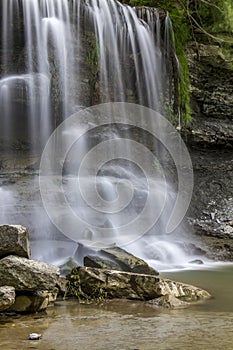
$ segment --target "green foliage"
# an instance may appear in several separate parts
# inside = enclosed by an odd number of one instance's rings
[[[87,54],[87,60],[89,64],[92,68],[94,71],[98,71],[99,67],[100,53],[100,49],[97,43],[96,42],[92,42],[90,45],[90,49]]]
[[[128,3],[132,6],[143,6],[154,7],[164,9],[168,11],[173,8],[179,4],[179,1],[175,0],[171,1],[163,0],[128,0],[122,2]]]
[[[212,33],[226,32],[233,33],[233,0],[220,0],[208,1],[200,0],[196,2],[196,6],[191,8],[193,17],[196,19],[199,24],[207,30]]]
[[[88,291],[88,293],[83,291],[81,286],[80,279],[77,268],[74,268],[70,274],[66,276],[66,292],[65,297],[68,296],[75,297],[81,302],[89,303],[94,302],[100,303],[106,300],[108,296],[107,293],[104,288],[101,287],[97,285],[93,286],[92,290]]]

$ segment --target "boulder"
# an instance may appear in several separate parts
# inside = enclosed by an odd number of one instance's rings
[[[120,298],[144,300],[154,299],[168,294],[169,295],[186,300],[197,300],[203,298],[209,298],[210,294],[202,289],[186,284],[180,282],[176,282],[153,275],[139,274],[135,273],[93,268],[87,267],[79,267],[72,271],[72,275],[77,274],[79,282],[77,286],[85,295],[90,296],[96,293],[96,290],[99,289],[107,295],[107,298]],[[75,285],[71,287],[75,288]]]
[[[28,231],[25,227],[18,225],[0,225],[0,257],[4,257],[8,255],[14,254],[18,256],[26,258],[30,258],[30,250],[29,235]]]
[[[84,257],[84,266],[89,267],[100,268],[114,270],[122,271],[123,270],[120,264],[109,259],[105,259],[99,256],[93,255],[88,255]]]
[[[105,257],[119,265],[119,270],[141,274],[157,275],[159,274],[156,270],[151,267],[143,260],[137,257],[121,248],[117,247],[113,247],[109,248],[103,249],[100,252],[101,256]]]
[[[33,293],[29,293],[16,296],[15,303],[7,310],[11,312],[26,313],[33,313],[43,311],[48,307],[49,303],[55,301],[57,296],[57,292],[58,290],[56,287],[53,292],[49,291],[38,291]]]
[[[10,308],[11,306],[15,301],[15,288],[10,286],[3,286],[1,287],[0,288],[0,312],[1,312]]]
[[[196,264],[201,265],[205,263],[201,260],[199,259],[195,259],[191,261],[188,262],[191,264]]]
[[[0,260],[0,286],[9,285],[14,287],[16,291],[45,291],[43,290],[53,291],[57,284],[59,276],[59,269],[52,265],[42,262],[31,260],[24,258],[11,255]]]
[[[73,268],[77,267],[78,265],[74,259],[70,257],[65,261],[65,262],[60,265],[59,264],[60,274],[63,276],[65,276],[71,272]]]

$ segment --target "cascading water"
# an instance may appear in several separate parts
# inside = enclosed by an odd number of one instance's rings
[[[27,127],[30,141],[46,140],[54,127],[73,111],[76,105],[87,106],[89,101],[80,93],[80,89],[90,95],[90,101],[96,94],[96,102],[120,101],[135,102],[162,111],[164,91],[165,74],[165,66],[161,46],[160,19],[158,11],[146,11],[147,22],[139,18],[142,13],[128,6],[124,6],[115,1],[106,1],[90,0],[86,1],[48,0],[11,0],[2,2],[1,6],[2,20],[2,36],[1,45],[2,49],[0,90],[1,108],[4,112],[3,134],[14,137],[15,110],[22,109],[22,113],[30,117],[22,119],[22,123]],[[85,62],[89,68],[81,72]],[[88,69],[94,71],[89,74]],[[157,34],[155,38],[155,27]]]
[[[54,118],[55,100],[60,109],[60,121],[68,115],[69,95],[74,82],[70,78],[73,74],[73,60],[69,13],[68,2],[64,0],[43,1],[23,0],[11,0],[1,2],[2,24],[2,39],[1,44],[3,52],[1,63],[0,95],[1,103],[0,107],[4,120],[2,124],[1,136],[4,135],[5,143],[12,144],[17,138],[21,141],[27,139],[31,151],[42,147],[58,122],[58,117]],[[28,130],[26,136],[18,134],[17,130],[21,125]],[[50,93],[53,88],[53,97]]]
[[[166,95],[168,82],[169,44],[170,23],[166,14],[155,9],[139,9],[130,7],[113,0],[70,0],[8,0],[1,2],[0,9],[2,15],[0,100],[1,124],[0,138],[2,151],[7,153],[16,142],[19,148],[26,144],[30,153],[39,155],[51,133],[62,121],[81,108],[104,102],[131,102],[150,107],[159,112],[163,112],[165,103],[172,97]],[[64,177],[63,182],[67,198],[74,211],[78,212],[84,220],[93,222],[100,227],[110,226],[117,228],[142,209],[147,194],[146,181],[138,169],[129,164],[125,166],[120,162],[107,164],[106,169],[99,172],[96,185],[101,196],[108,202],[114,201],[117,196],[116,188],[119,184],[119,178],[123,182],[130,182],[135,189],[136,197],[129,208],[123,212],[123,219],[108,213],[99,214],[92,208],[85,205],[81,195],[73,193],[74,180],[67,161],[66,172],[69,176]],[[143,238],[125,247],[140,256],[155,263],[174,264],[183,263],[189,259],[169,235],[169,240],[164,238],[163,233],[168,214],[172,209],[176,199],[176,193],[169,184],[164,213],[155,227],[151,228]],[[89,138],[83,138],[71,152],[79,154],[80,158],[88,152],[93,142],[97,140],[96,145],[102,139],[125,137],[131,138],[134,132],[113,127],[107,130],[101,129],[97,135],[92,133]],[[165,181],[154,179],[153,186],[154,201],[160,201],[159,197],[164,191]],[[87,175],[81,183],[88,189],[96,184],[96,178]],[[86,241],[95,239],[95,232],[84,230],[80,237]],[[126,158],[131,159],[131,146],[124,150]],[[159,145],[152,140],[150,144],[151,149],[158,151]],[[142,133],[140,137],[148,144],[148,133]],[[47,258],[35,249],[35,257]],[[73,137],[70,131],[64,137],[68,139]],[[4,219],[0,217],[2,223],[6,217],[4,211]],[[143,127],[144,119],[139,123]],[[62,215],[58,207],[58,215]],[[114,119],[107,122],[114,123]]]

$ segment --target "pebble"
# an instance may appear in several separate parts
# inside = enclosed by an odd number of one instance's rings
[[[39,340],[41,338],[41,334],[33,333],[29,334],[29,335],[28,339],[31,340]]]

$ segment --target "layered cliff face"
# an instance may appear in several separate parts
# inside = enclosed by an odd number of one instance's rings
[[[232,255],[231,242],[225,242],[233,237],[233,151],[233,67],[231,54],[233,45],[232,38],[227,39],[227,44],[210,40],[205,36],[199,34],[198,42],[189,44],[187,55],[189,66],[191,86],[191,95],[192,121],[188,124],[185,137],[189,148],[193,163],[195,180],[195,184],[191,206],[189,213],[192,222],[198,233],[223,238],[219,245],[219,249],[224,251],[225,256]]]
[[[231,148],[233,145],[233,62],[231,54],[232,49],[230,46],[228,49],[221,47],[220,43],[209,43],[197,42],[189,45],[187,57],[189,66],[191,85],[191,105],[193,112],[193,117],[188,129],[189,133],[189,140],[194,143],[205,147],[220,146]],[[233,40],[231,45],[233,48]]]

